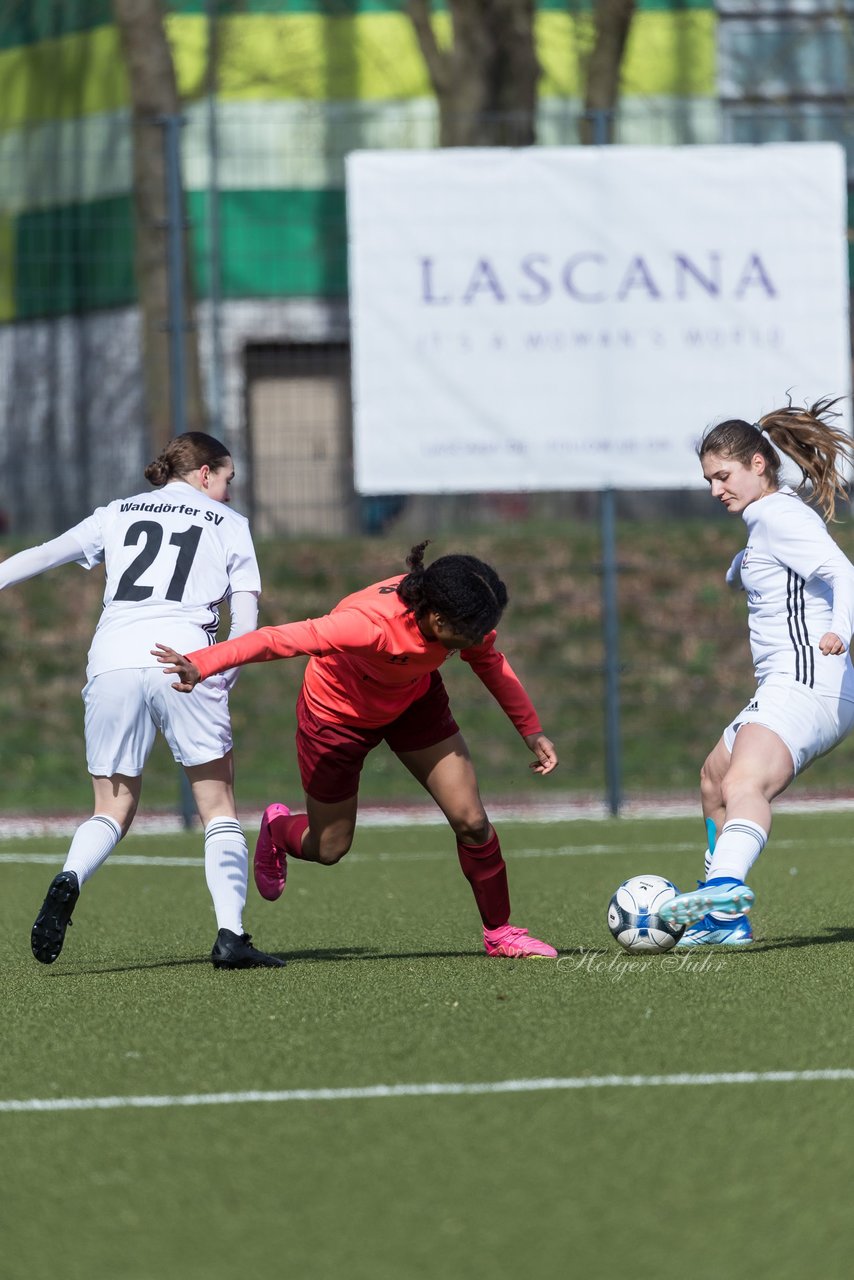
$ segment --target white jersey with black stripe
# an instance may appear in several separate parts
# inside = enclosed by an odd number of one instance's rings
[[[87,678],[121,668],[158,666],[150,651],[157,641],[185,653],[216,641],[220,604],[236,591],[261,593],[260,575],[247,518],[183,481],[172,481],[162,488],[114,501],[98,510],[67,532],[79,542],[82,552],[78,562],[89,568],[104,561],[106,570],[104,606],[89,652]]]
[[[750,504],[742,513],[748,530],[748,542],[741,564],[741,581],[748,598],[750,643],[758,683],[772,674],[785,674],[817,692],[854,701],[854,671],[849,655],[824,656],[817,645],[825,633],[836,632],[847,646],[854,630],[854,567],[832,539],[820,515],[806,504],[787,486]]]

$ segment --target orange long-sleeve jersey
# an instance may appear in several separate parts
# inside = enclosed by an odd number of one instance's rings
[[[203,678],[239,665],[302,655],[309,655],[302,688],[307,705],[318,718],[328,722],[377,729],[397,718],[412,702],[427,691],[430,675],[454,652],[425,637],[396,591],[402,574],[345,597],[330,613],[319,618],[262,628],[187,655]],[[542,729],[532,703],[505,656],[495,648],[495,630],[479,644],[460,651],[461,658],[468,663],[496,699],[523,738]]]

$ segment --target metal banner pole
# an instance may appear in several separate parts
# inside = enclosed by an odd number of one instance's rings
[[[622,800],[622,779],[619,672],[619,631],[616,544],[616,492],[612,487],[601,490],[602,601],[605,690],[605,745],[607,802],[611,816],[619,816]]]

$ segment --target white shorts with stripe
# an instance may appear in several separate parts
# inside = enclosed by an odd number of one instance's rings
[[[171,688],[172,679],[158,668],[129,668],[104,672],[92,678],[83,689],[85,735],[88,769],[91,775],[108,777],[118,774],[135,777],[142,773],[158,731],[163,734],[177,763],[191,767],[222,758],[233,748],[227,691],[216,677],[201,683],[188,695]]]
[[[819,693],[789,676],[772,674],[759,686],[750,702],[724,730],[723,737],[726,746],[731,752],[739,729],[748,724],[757,724],[774,731],[790,751],[796,775],[843,740],[854,728],[854,702]]]

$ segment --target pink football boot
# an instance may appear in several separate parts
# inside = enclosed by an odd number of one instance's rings
[[[278,900],[284,890],[287,876],[287,862],[285,849],[277,846],[273,843],[269,825],[271,819],[280,816],[290,816],[290,809],[284,804],[275,803],[268,806],[263,815],[254,855],[253,869],[255,884],[261,896],[270,901]]]
[[[510,958],[556,958],[558,953],[554,948],[544,942],[530,936],[526,929],[508,925],[491,930],[484,927],[484,941],[487,954],[491,956],[500,956]]]

